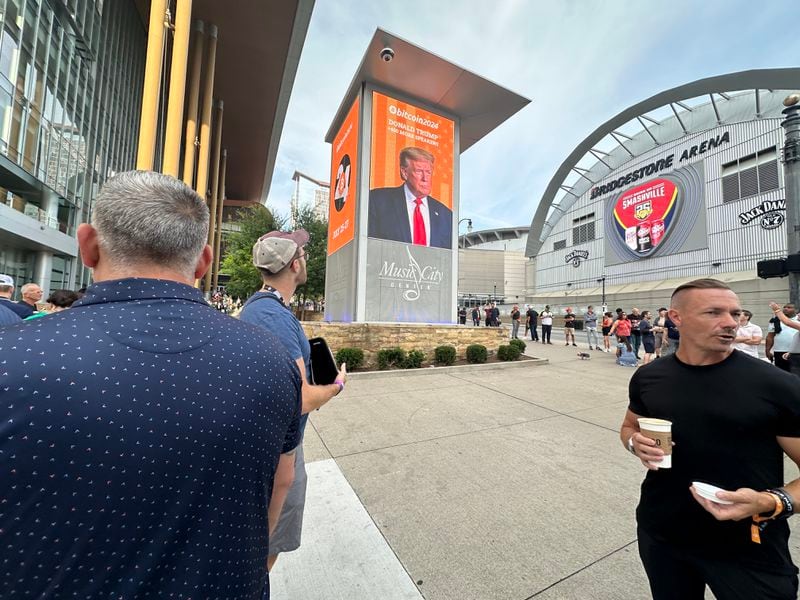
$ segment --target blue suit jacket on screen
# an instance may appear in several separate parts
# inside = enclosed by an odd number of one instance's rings
[[[393,188],[378,188],[370,191],[369,200],[368,236],[376,238],[408,243],[412,243],[412,233],[410,227],[404,189],[403,185]],[[429,243],[430,247],[452,248],[452,211],[443,204],[430,196],[427,196],[430,221],[430,238]]]

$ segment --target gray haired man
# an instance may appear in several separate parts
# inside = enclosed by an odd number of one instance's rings
[[[275,336],[215,311],[192,284],[203,275],[212,260],[207,240],[209,216],[205,201],[177,179],[151,172],[127,172],[108,180],[96,199],[91,224],[80,224],[77,234],[83,263],[93,270],[94,283],[72,309],[4,329],[0,339],[2,407],[0,411],[0,454],[4,461],[0,527],[4,534],[3,556],[13,560],[13,576],[0,578],[0,597],[204,597],[268,598],[269,582],[264,566],[268,553],[268,526],[274,525],[292,478],[295,446],[299,443],[300,374]]]

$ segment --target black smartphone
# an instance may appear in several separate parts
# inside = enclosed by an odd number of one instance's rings
[[[318,337],[309,339],[309,343],[311,348],[311,368],[312,384],[319,385],[332,384],[338,375],[338,370],[333,355],[324,338]]]

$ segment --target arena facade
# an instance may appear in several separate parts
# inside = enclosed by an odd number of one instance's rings
[[[785,302],[789,297],[786,279],[759,280],[756,274],[757,261],[786,255],[786,207],[781,156],[784,141],[782,103],[800,81],[800,69],[771,69],[740,72],[701,80],[665,91],[630,107],[599,127],[564,161],[548,185],[531,224],[525,254],[529,258],[526,301],[536,306],[548,304],[562,311],[566,307],[600,306],[604,300],[610,311],[616,307],[654,309],[667,304],[672,289],[683,282],[700,277],[714,277],[729,283],[762,326],[767,325],[769,301]]]

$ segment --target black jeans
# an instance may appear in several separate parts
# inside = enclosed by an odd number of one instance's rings
[[[787,372],[791,372],[791,359],[787,360],[783,359],[783,352],[774,352],[773,354],[775,366]]]
[[[537,328],[537,324],[535,323],[533,324],[532,324],[530,328],[531,338],[534,341],[538,341],[539,339]]]
[[[683,550],[655,540],[639,527],[638,532],[639,554],[648,577],[653,600],[703,600],[706,584],[718,600],[753,600],[758,599],[797,600],[798,576],[764,571],[735,561],[703,557],[687,553]]]
[[[544,324],[540,327],[542,327],[542,340],[540,340],[544,343],[550,343],[551,332],[552,330],[552,325],[544,325]]]

